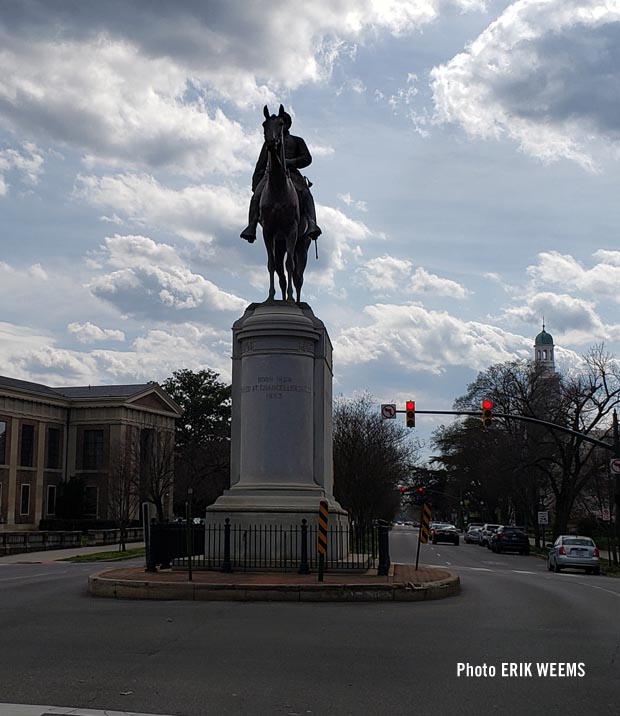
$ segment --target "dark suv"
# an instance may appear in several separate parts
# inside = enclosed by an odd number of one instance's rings
[[[491,535],[490,542],[491,550],[496,553],[514,551],[524,555],[528,555],[530,550],[529,540],[527,534],[522,530],[513,526],[501,526]]]
[[[432,534],[432,543],[436,544],[439,542],[449,542],[458,547],[460,540],[460,536],[456,527],[450,524],[442,524],[435,527]]]

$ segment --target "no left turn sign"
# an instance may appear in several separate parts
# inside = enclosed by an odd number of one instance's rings
[[[383,419],[394,419],[396,416],[396,404],[381,404],[381,415]]]
[[[620,458],[615,458],[610,461],[610,469],[611,473],[616,474],[620,474]]]

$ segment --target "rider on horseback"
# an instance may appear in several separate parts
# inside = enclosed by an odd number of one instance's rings
[[[293,119],[284,111],[282,115],[285,121],[284,142],[284,149],[286,160],[286,166],[289,171],[290,177],[298,193],[301,217],[305,222],[305,229],[301,235],[315,240],[322,233],[316,222],[316,215],[314,201],[309,189],[311,183],[304,178],[299,170],[304,168],[311,164],[312,158],[305,142],[301,137],[293,136],[289,132]],[[259,208],[261,194],[266,183],[266,175],[268,152],[266,143],[264,143],[259,156],[252,179],[252,185],[253,195],[250,203],[249,214],[249,224],[239,236],[251,243],[255,241],[257,225],[259,220]]]

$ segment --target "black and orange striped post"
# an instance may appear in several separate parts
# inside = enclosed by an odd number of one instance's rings
[[[317,541],[317,549],[319,557],[319,564],[318,581],[322,582],[323,580],[325,565],[325,557],[327,550],[328,511],[328,505],[327,501],[323,500],[320,502]]]
[[[420,523],[420,529],[417,549],[415,570],[418,569],[420,549],[420,543],[428,544],[429,532],[429,528],[431,513],[431,507],[428,503],[424,503],[422,507],[422,513]]]

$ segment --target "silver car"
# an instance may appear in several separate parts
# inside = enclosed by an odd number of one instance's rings
[[[479,544],[481,537],[481,527],[469,527],[464,536],[464,541],[469,544],[470,543]]]
[[[571,568],[584,569],[586,573],[600,574],[599,551],[591,537],[570,535],[562,535],[557,538],[548,554],[548,569],[555,572],[559,572],[564,568]]]

